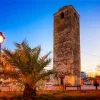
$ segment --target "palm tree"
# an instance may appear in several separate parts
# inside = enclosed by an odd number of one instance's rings
[[[6,55],[6,59],[7,63],[8,63],[16,69],[16,71],[18,71],[17,75],[15,72],[15,74],[19,77],[16,79],[21,80],[23,80],[23,83],[25,87],[23,92],[23,96],[26,97],[26,99],[27,100],[27,98],[28,98],[31,97],[33,98],[36,94],[36,88],[37,84],[40,80],[53,73],[53,70],[45,71],[44,70],[45,66],[46,68],[49,63],[50,65],[51,59],[49,58],[48,57],[50,53],[50,52],[46,54],[47,55],[41,57],[40,55],[41,49],[41,48],[42,47],[38,46],[34,48],[30,48],[26,40],[25,40],[20,44],[15,42],[15,44],[14,42],[16,48],[15,51],[11,51],[7,49],[3,49],[4,54]],[[14,72],[12,75],[13,77]]]

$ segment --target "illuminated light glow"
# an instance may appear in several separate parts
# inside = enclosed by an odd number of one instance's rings
[[[3,43],[4,39],[3,40],[3,36],[0,36],[0,43]]]
[[[1,31],[0,34],[0,44],[2,44],[4,42],[5,38],[2,33]]]

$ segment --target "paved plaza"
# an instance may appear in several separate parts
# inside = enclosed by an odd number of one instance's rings
[[[96,87],[93,85],[82,85],[81,88],[81,90],[96,90]],[[77,90],[77,87],[66,87],[66,90]],[[100,86],[98,86],[99,91],[100,90]]]
[[[10,87],[12,86],[7,86],[3,87],[0,87],[1,90],[4,91],[22,91],[22,89],[14,87],[15,86]],[[92,85],[82,85],[81,88],[81,90],[96,90],[96,87]],[[61,90],[63,88],[59,87],[59,89],[57,88],[54,87],[56,86],[51,86],[53,85],[46,87],[45,90]],[[66,90],[77,90],[77,87],[66,87]],[[98,86],[98,90],[100,90],[100,86]],[[79,89],[80,91],[80,88]]]

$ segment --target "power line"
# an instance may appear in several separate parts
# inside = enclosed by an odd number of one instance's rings
[[[81,51],[82,53],[87,55],[100,58],[100,56],[99,56],[92,54]],[[85,72],[86,72],[90,71],[94,69],[96,70],[98,68],[91,68],[93,69],[85,70]]]
[[[99,57],[100,59],[100,56],[95,55],[88,53],[81,51],[82,53],[90,56]]]
[[[90,71],[94,69],[97,69],[95,68],[91,68],[93,69],[85,70],[85,72]]]

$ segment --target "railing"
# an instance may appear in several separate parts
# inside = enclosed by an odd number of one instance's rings
[[[76,87],[77,90],[81,90],[81,85],[71,86],[67,86],[66,84],[65,88],[66,90],[66,87]]]

